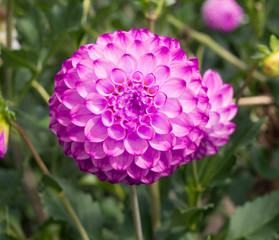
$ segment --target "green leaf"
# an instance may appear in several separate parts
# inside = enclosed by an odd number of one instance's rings
[[[261,44],[257,46],[257,50],[262,54],[266,56],[269,56],[267,55],[271,54],[270,49],[265,45],[261,45]]]
[[[36,67],[38,59],[38,55],[37,52],[30,50],[23,50],[25,49],[17,50],[11,50],[4,48],[2,48],[1,51],[1,57],[3,60],[4,66],[16,68],[23,67],[27,68],[34,72],[36,71]]]
[[[2,206],[6,206],[10,205],[10,203],[16,196],[19,189],[21,185],[21,177],[17,171],[13,170],[4,169],[0,169],[0,207]]]
[[[247,203],[242,207],[237,208],[236,212],[232,215],[229,226],[228,234],[225,240],[248,239],[253,239],[269,240],[279,229],[278,219],[279,217],[279,191],[276,191],[268,195],[261,197],[259,197],[253,201]],[[260,238],[256,236],[262,236]]]
[[[62,188],[57,182],[54,178],[48,175],[44,174],[42,180],[42,181],[46,186],[51,188],[58,192],[62,192]]]
[[[189,226],[196,223],[200,218],[201,213],[213,207],[214,205],[210,203],[211,204],[207,204],[201,207],[194,207],[188,208],[185,210],[181,210],[177,208],[173,210],[171,217],[171,225],[174,226]]]
[[[271,35],[270,40],[270,47],[272,50],[274,52],[278,50],[279,50],[279,39],[277,39],[275,35]]]
[[[100,233],[103,222],[103,217],[98,203],[92,200],[92,197],[88,194],[84,193],[65,181],[66,180],[59,180],[58,182],[63,189],[65,195],[68,199],[80,220],[88,234],[91,240],[96,238]],[[40,194],[41,199],[44,206],[46,210],[54,219],[59,220],[63,220],[67,222],[72,228],[76,230],[76,227],[70,215],[55,191],[48,187],[45,191]]]

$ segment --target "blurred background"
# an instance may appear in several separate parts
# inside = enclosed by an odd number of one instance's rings
[[[70,57],[82,44],[95,43],[98,36],[105,33],[134,28],[152,28],[154,33],[177,39],[189,58],[195,56],[199,58],[201,74],[210,68],[218,72],[224,81],[232,85],[237,97],[249,71],[261,53],[257,45],[269,45],[270,35],[279,36],[279,5],[277,0],[249,0],[237,1],[245,13],[237,30],[226,34],[207,28],[201,15],[203,0],[158,0],[0,0],[0,86],[2,95],[16,115],[16,120],[24,130],[70,201],[91,239],[115,240],[120,239],[135,239],[130,205],[129,190],[126,184],[118,184],[114,185],[98,180],[95,176],[83,173],[77,167],[74,160],[67,157],[58,143],[56,137],[48,128],[49,118],[48,98],[54,92],[54,76],[61,68],[62,62]],[[159,222],[152,224],[151,200],[148,185],[137,186],[144,235],[144,239],[174,240],[211,239],[241,239],[266,240],[278,239],[279,223],[279,195],[278,191],[279,167],[279,127],[278,114],[279,92],[279,78],[264,76],[261,60],[243,93],[243,97],[261,96],[254,102],[253,100],[239,106],[238,114],[234,120],[237,127],[229,143],[221,149],[217,156],[211,156],[196,162],[201,188],[197,190],[189,164],[181,167],[172,176],[159,179]],[[10,129],[8,150],[3,160],[0,161],[0,239],[78,240],[80,236],[71,218],[58,197],[51,181],[44,178],[25,142],[14,129]],[[194,198],[197,194],[201,195],[201,205],[196,206]]]

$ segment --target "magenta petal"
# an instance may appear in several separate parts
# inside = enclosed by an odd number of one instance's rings
[[[122,69],[125,69],[125,72],[129,74],[133,73],[136,70],[137,66],[137,61],[135,57],[133,55],[129,54],[124,54],[119,60],[117,64],[117,68],[118,67]]]
[[[152,53],[155,55],[159,65],[169,65],[171,59],[170,58],[171,56],[169,48],[168,48],[164,46],[159,46],[161,47],[158,47],[152,50]]]
[[[112,83],[107,79],[100,79],[96,81],[96,89],[99,94],[103,96],[108,96],[113,93],[114,89],[114,84]]]
[[[221,122],[228,121],[232,120],[235,116],[237,112],[237,108],[236,104],[233,104],[228,107],[224,108],[220,110],[219,109],[220,119]]]
[[[213,126],[219,123],[220,119],[220,117],[219,113],[215,112],[210,112],[209,115],[209,119],[207,127],[209,126]]]
[[[106,155],[103,149],[103,144],[102,142],[96,143],[91,142],[87,141],[85,141],[84,146],[85,150],[89,156],[95,159],[101,159],[105,157]]]
[[[195,94],[198,94],[200,91],[202,86],[201,82],[202,83],[200,79],[192,79],[191,81],[187,83],[187,88],[192,90]]]
[[[148,147],[148,142],[144,139],[140,138],[136,133],[130,133],[132,134],[128,135],[124,141],[124,145],[128,153],[135,155],[140,155],[144,154]]]
[[[114,39],[114,35],[111,33],[108,33],[104,34],[98,37],[96,41],[96,43],[102,45],[106,46],[108,43],[112,43]]]
[[[84,148],[84,143],[73,142],[71,146],[71,150],[74,158],[78,160],[82,160],[90,158],[89,157]]]
[[[154,171],[149,171],[147,175],[146,174],[145,178],[141,179],[142,182],[146,184],[151,184],[157,181],[158,181],[161,176],[161,173],[153,172]]]
[[[65,73],[65,74],[63,78],[64,81],[66,85],[70,88],[74,88],[77,81],[78,81],[79,77],[77,73],[76,68],[74,68],[69,70]]]
[[[104,141],[107,137],[108,136],[107,131],[107,127],[104,126],[102,122],[101,117],[97,116],[92,118],[87,122],[87,123],[84,130],[84,135],[85,135],[87,140],[91,142],[100,142]]]
[[[157,64],[157,61],[155,56],[151,53],[148,53],[144,55],[139,59],[138,66],[138,70],[144,74],[145,75],[153,72],[153,70]]]
[[[182,113],[176,118],[170,119],[172,126],[172,132],[175,136],[180,137],[182,137],[188,134],[189,134],[192,129],[193,125],[193,123],[190,117],[186,113]]]
[[[208,115],[205,114],[205,113],[198,110],[194,110],[196,111],[192,111],[189,115],[191,118],[195,126],[202,125],[208,124],[207,123],[209,119]]]
[[[161,153],[160,158],[157,164],[151,169],[152,171],[161,173],[167,171],[171,166],[172,156],[171,151],[164,151],[162,152]]]
[[[103,78],[109,78],[111,70],[116,67],[115,66],[115,65],[109,60],[105,58],[101,58],[94,61],[94,71],[98,79]]]
[[[187,56],[183,50],[181,49],[175,49],[171,50],[171,60],[174,61],[178,61],[185,62],[187,60]]]
[[[111,126],[112,126],[113,122],[114,124],[114,119],[112,110],[109,109],[107,110],[106,111],[102,113],[102,121],[104,125],[108,127]]]
[[[161,85],[161,84],[165,83],[168,79],[170,75],[170,68],[168,66],[160,65],[158,66],[157,66],[153,73],[153,74],[156,78],[157,83]]]
[[[211,97],[214,93],[220,89],[223,83],[223,82],[219,74],[216,72],[212,70],[208,70],[204,73],[203,77],[203,81],[206,85],[208,88],[208,96]]]
[[[144,86],[147,87],[152,85],[155,84],[156,80],[154,75],[151,73],[149,74],[148,74],[144,77],[143,82]]]
[[[113,68],[115,69],[112,69],[111,74],[111,79],[115,84],[120,85],[124,83],[126,81],[127,77],[126,73],[121,69],[117,68]]]
[[[145,153],[144,154],[140,156],[136,156],[134,161],[137,166],[143,169],[150,169],[150,168],[155,166],[159,160],[160,158],[160,151],[156,150],[149,146]]]
[[[79,104],[83,104],[84,100],[78,93],[75,89],[69,89],[71,90],[66,90],[63,94],[61,99],[62,99],[63,104],[68,108],[70,109],[74,107],[75,105]]]
[[[116,64],[121,56],[126,52],[117,44],[115,43],[110,43],[108,44],[107,44],[104,50],[104,57],[108,59],[109,59]]]
[[[175,136],[171,133],[169,134],[156,134],[154,138],[150,141],[149,142],[150,146],[155,149],[158,150],[163,151],[167,151],[171,149],[175,146],[176,140]]]
[[[105,175],[108,177],[107,181],[111,183],[118,183],[124,180],[127,176],[127,175],[126,171],[120,171],[113,170],[105,172]]]
[[[192,142],[189,138],[188,136],[183,136],[185,137],[176,137],[176,143],[173,149],[173,150],[184,149],[188,147],[192,144]]]
[[[150,140],[154,137],[155,133],[154,129],[151,127],[147,125],[142,125],[138,126],[137,131],[137,133],[141,138],[145,139]]]
[[[121,155],[124,151],[125,150],[123,142],[123,140],[117,141],[109,137],[104,141],[103,146],[104,152],[105,152],[107,156],[114,157]]]
[[[126,131],[122,126],[118,124],[116,124],[112,125],[112,126],[108,128],[108,134],[111,138],[115,140],[119,140],[124,139],[126,135]]]
[[[138,40],[134,40],[131,44],[129,44],[126,50],[126,53],[130,54],[134,56],[138,59],[147,52],[147,47],[142,41]]]
[[[127,170],[128,175],[133,179],[137,180],[141,180],[143,178],[148,174],[149,170],[147,169],[143,169],[138,166],[137,166],[133,161]]]
[[[78,74],[80,78],[93,79],[97,79],[97,78],[94,71],[94,61],[91,59],[82,59],[77,65],[76,69]]]
[[[105,157],[101,159],[96,159],[92,158],[92,160],[94,167],[95,167],[103,171],[109,171],[113,169],[110,163],[109,158],[110,157]]]
[[[172,65],[171,66],[171,77],[175,78],[179,78],[184,79],[187,83],[191,80],[192,72],[192,68],[186,64],[184,63],[182,63],[178,62],[180,63],[176,63]]]
[[[88,96],[87,95],[93,92],[96,92],[95,83],[96,82],[92,80],[88,80],[82,81],[84,80],[79,80],[76,84],[76,88],[78,93],[84,98]]]
[[[70,114],[71,122],[76,125],[79,126],[85,126],[89,119],[93,117],[95,115],[87,109],[86,106],[79,104],[77,105],[71,109]]]
[[[104,55],[103,51],[104,51],[105,46],[96,44],[92,44],[88,49],[88,53],[91,59],[94,60],[99,59],[97,58],[102,58]]]
[[[56,112],[56,118],[59,123],[65,126],[69,126],[67,125],[71,124],[70,114],[70,110],[62,104],[61,104],[57,107]]]
[[[100,114],[106,109],[107,105],[107,99],[102,96],[101,96],[97,93],[90,93],[85,99],[85,104],[88,109],[95,114]]]
[[[166,134],[171,132],[172,130],[172,125],[171,125],[169,120],[167,116],[166,115],[161,113],[156,113],[158,114],[153,115],[151,119],[151,125],[154,129],[156,133],[162,134]]]
[[[162,85],[161,90],[163,92],[169,97],[180,97],[183,93],[184,92],[186,87],[186,83],[185,80],[177,78],[173,78],[171,79],[170,79]]]
[[[155,96],[154,98],[154,102],[157,108],[158,107],[163,107],[167,99],[167,98],[166,94],[162,92],[158,92]]]
[[[79,50],[75,52],[72,56],[72,63],[73,67],[77,67],[76,66],[81,60],[89,58],[88,52],[85,50],[83,50],[79,49]]]
[[[167,117],[171,118],[175,118],[179,116],[182,112],[182,107],[179,101],[175,98],[168,98],[165,104],[160,111],[167,115]]]
[[[179,97],[179,102],[180,102],[183,109],[183,112],[188,113],[192,112],[196,107],[198,102],[198,98],[196,97],[195,96],[192,90],[186,88],[182,96]]]
[[[209,110],[213,111],[217,111],[222,107],[223,103],[223,96],[221,94],[217,94],[219,95],[216,95],[210,98],[211,109]]]
[[[120,44],[122,48],[126,49],[128,45],[132,42],[132,37],[127,32],[123,31],[116,31],[114,35],[114,42],[116,42]]]
[[[73,141],[80,142],[84,142],[85,140],[84,132],[84,128],[83,127],[79,127],[73,124],[69,125],[66,129],[67,134],[69,138]]]
[[[133,161],[134,157],[134,156],[125,151],[124,153],[116,157],[110,157],[109,159],[110,163],[113,168],[114,169],[118,171],[123,171],[127,169]]]

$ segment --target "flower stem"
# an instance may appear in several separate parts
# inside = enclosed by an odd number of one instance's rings
[[[57,193],[59,198],[60,198],[63,203],[71,216],[75,223],[75,224],[79,231],[81,236],[82,240],[90,240],[87,234],[78,217],[72,206],[66,197],[63,192],[58,192],[60,193]]]
[[[152,7],[151,5],[151,9],[148,14],[146,14],[148,29],[152,32],[154,32],[154,26],[155,22],[160,15],[163,8],[164,2],[164,0],[158,0],[158,2],[156,10],[154,12]]]
[[[237,106],[239,101],[239,100],[248,84],[251,78],[253,73],[257,67],[259,63],[259,60],[257,60],[252,66],[248,73],[243,85],[240,90],[237,96],[235,102]]]
[[[157,239],[156,234],[156,229],[160,227],[161,226],[160,213],[160,198],[159,185],[159,181],[155,182],[155,183],[148,185],[151,198],[151,205],[152,223],[152,228],[153,240],[155,240]]]
[[[246,97],[240,98],[238,102],[238,106],[244,106],[261,105],[267,105],[274,104],[274,99],[270,96],[255,96],[253,97]]]
[[[140,216],[138,201],[137,196],[136,189],[135,185],[131,185],[130,188],[130,193],[131,201],[133,216],[134,223],[136,234],[136,239],[139,240],[143,240],[142,230]]]
[[[10,121],[11,126],[15,128],[19,133],[26,143],[28,147],[32,153],[38,165],[44,174],[51,176],[51,174],[41,158],[30,140],[25,132],[15,121],[11,120]],[[81,236],[81,240],[90,240],[83,226],[73,208],[63,192],[57,192],[58,196],[61,200],[65,206],[67,210],[71,216]]]
[[[221,57],[243,71],[247,70],[248,66],[246,63],[232,54],[223,47],[216,42],[208,35],[194,30],[189,27],[179,20],[173,16],[169,14],[168,16],[167,14],[167,21],[179,29],[183,30],[191,37],[197,41],[203,44],[212,50]],[[258,71],[254,71],[252,75],[254,77],[261,82],[266,82],[266,77]]]
[[[199,178],[197,168],[196,160],[194,160],[191,162],[191,166],[192,174],[193,178],[195,187],[195,193],[196,193],[194,205],[197,207],[200,205],[200,201],[202,190],[201,183],[200,185]]]
[[[32,83],[31,83],[33,88],[37,90],[37,91],[41,96],[48,105],[48,102],[50,97],[49,95],[43,86],[36,81],[34,81],[36,80],[32,81]]]

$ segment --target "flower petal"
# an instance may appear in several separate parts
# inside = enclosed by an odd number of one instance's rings
[[[112,125],[112,126],[108,128],[108,134],[111,138],[115,140],[119,140],[124,139],[126,135],[126,131],[122,126],[118,124],[116,124]]]
[[[104,57],[111,60],[113,63],[117,64],[117,63],[119,59],[125,52],[117,43],[108,43],[105,48],[104,51]]]
[[[130,54],[134,56],[138,59],[148,51],[147,47],[142,41],[138,40],[134,40],[131,44],[129,44],[126,50],[126,53]]]
[[[103,144],[102,142],[96,143],[91,142],[87,141],[85,141],[84,146],[85,150],[89,156],[95,159],[101,159],[105,157],[106,155],[103,149]]]
[[[136,133],[130,133],[132,134],[128,135],[124,141],[124,145],[127,151],[128,152],[133,155],[140,155],[144,154],[148,147],[148,142],[144,139],[140,138]]]
[[[172,157],[171,151],[165,151],[161,152],[160,158],[158,162],[151,170],[155,172],[159,172],[161,173],[167,171],[169,168],[170,170],[171,165]]]
[[[186,113],[182,113],[176,118],[169,119],[172,125],[172,132],[175,136],[180,137],[187,136],[185,135],[189,134],[192,129],[193,125],[193,123],[190,117]]]
[[[175,146],[176,139],[174,135],[171,133],[169,134],[156,134],[154,138],[150,141],[149,142],[150,146],[155,149],[158,150],[163,151],[167,151],[171,149]]]
[[[112,69],[111,74],[111,79],[115,84],[120,85],[121,85],[126,81],[127,77],[126,73],[121,69],[117,68],[113,68],[115,69]]]
[[[107,127],[104,126],[102,122],[101,117],[97,116],[92,118],[87,122],[87,123],[84,130],[84,134],[87,140],[91,142],[100,142],[104,141],[107,137],[108,135],[107,131]]]
[[[124,153],[116,157],[110,157],[109,159],[110,163],[113,168],[114,169],[118,171],[125,171],[130,165],[133,162],[134,156],[125,151]]]
[[[88,51],[88,53],[91,59],[94,60],[99,59],[97,58],[102,58],[104,56],[104,52],[103,54],[105,46],[96,44],[91,44],[93,45],[89,46]]]
[[[149,169],[155,166],[159,160],[160,158],[160,151],[156,150],[149,146],[145,153],[143,155],[137,156],[135,158],[135,164],[139,167],[143,169]]]
[[[154,137],[155,133],[154,129],[151,127],[147,125],[142,125],[138,126],[137,131],[137,133],[141,138],[145,139],[150,140]]]
[[[157,108],[158,107],[163,107],[167,99],[167,98],[166,94],[162,92],[158,92],[155,96],[154,98],[154,102]]]
[[[154,68],[156,67],[157,63],[156,57],[151,53],[148,53],[144,55],[139,59],[138,66],[138,70],[144,74],[142,75],[145,75],[149,73],[152,73]]]
[[[111,70],[116,66],[109,60],[105,58],[100,58],[94,61],[94,71],[99,80],[99,78],[109,78]]]
[[[104,141],[103,146],[104,152],[105,152],[107,156],[114,157],[121,155],[124,151],[125,150],[123,142],[123,140],[117,141],[109,137]]]
[[[160,46],[152,50],[152,52],[156,57],[157,61],[159,65],[169,65],[171,59],[170,58],[171,56],[169,48],[168,48],[164,46]]]
[[[165,93],[168,97],[180,97],[183,93],[184,92],[186,87],[186,83],[185,80],[177,78],[171,78],[162,85],[160,89],[161,89],[161,91]]]
[[[103,96],[108,96],[113,93],[114,89],[114,84],[109,81],[111,80],[105,79],[100,79],[96,81],[96,89],[99,94]]]
[[[197,98],[192,90],[186,88],[182,96],[179,97],[179,102],[180,102],[183,109],[183,112],[188,113],[192,112],[196,107],[198,102],[198,98]]]
[[[102,113],[102,121],[104,125],[108,127],[112,125],[114,123],[114,119],[112,110],[109,109],[107,110],[106,111]]]
[[[166,134],[171,132],[172,131],[172,127],[168,118],[165,114],[160,113],[156,113],[158,114],[153,115],[151,119],[151,125],[154,129],[156,133],[161,134]]]
[[[113,169],[110,163],[109,158],[110,157],[105,157],[101,159],[98,159],[92,158],[92,160],[94,167],[95,167],[105,172],[105,171],[109,171]]]
[[[158,66],[157,66],[153,73],[153,74],[156,78],[156,82],[160,85],[166,82],[168,79],[170,75],[170,68],[168,66],[160,65]]]
[[[87,81],[79,80],[76,84],[76,88],[78,93],[84,98],[89,94],[95,92],[96,92],[95,83],[95,81],[91,80],[85,80]]]
[[[117,64],[117,68],[118,67],[122,69],[125,69],[125,71],[127,74],[131,74],[132,73],[136,70],[137,66],[137,60],[133,55],[129,54],[125,54],[121,56]]]
[[[184,63],[179,63],[181,62],[173,64],[172,64],[170,68],[171,76],[173,78],[179,78],[183,79],[188,83],[191,79],[192,74],[192,70],[191,66],[188,65]]]
[[[228,107],[224,108],[220,110],[219,109],[220,118],[220,122],[228,121],[232,120],[235,116],[237,112],[237,108],[236,104],[233,104]]]
[[[68,89],[70,90],[66,90],[62,95],[61,99],[63,103],[66,107],[70,109],[74,107],[75,105],[79,104],[83,104],[84,100],[78,93],[75,89]]]
[[[175,98],[168,98],[165,104],[160,111],[167,115],[167,117],[171,118],[175,118],[179,116],[182,112],[182,107],[179,101]]]
[[[86,106],[79,104],[73,108],[71,109],[70,114],[71,122],[76,125],[81,127],[85,126],[89,119],[93,117],[95,115],[87,109]]]
[[[146,176],[149,171],[148,169],[143,169],[139,167],[133,162],[132,162],[127,170],[128,175],[133,179],[138,180],[140,180]]]
[[[84,148],[84,143],[73,142],[71,146],[71,150],[74,158],[78,160],[82,160],[90,158],[89,157]]]
[[[80,142],[84,142],[85,140],[84,132],[84,128],[83,127],[79,127],[73,124],[69,125],[66,129],[67,134],[69,138],[73,141]]]
[[[107,106],[107,102],[106,98],[105,98],[97,93],[90,93],[85,99],[85,104],[88,109],[95,114],[100,114],[105,110]]]

